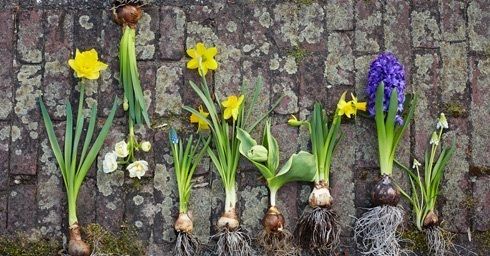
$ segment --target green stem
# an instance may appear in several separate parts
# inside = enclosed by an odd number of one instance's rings
[[[237,201],[236,195],[236,191],[234,183],[233,185],[232,185],[225,187],[225,194],[226,192],[225,199],[225,212],[227,212],[235,208],[236,204],[236,199]]]
[[[67,192],[68,200],[68,206],[69,224],[70,226],[78,222],[77,215],[77,203],[76,196],[69,192]]]
[[[271,208],[272,206],[276,206],[276,199],[277,189],[270,189],[270,204]]]

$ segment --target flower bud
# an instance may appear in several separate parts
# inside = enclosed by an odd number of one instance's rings
[[[442,128],[447,129],[449,128],[447,120],[447,118],[446,118],[444,113],[441,113],[439,119],[438,117],[438,121],[436,127],[438,129]]]
[[[440,141],[438,134],[435,132],[433,132],[431,137],[430,144],[438,145],[439,143],[439,139]]]
[[[141,143],[141,147],[142,151],[147,152],[149,152],[151,148],[151,143],[148,141],[144,141]]]
[[[287,121],[288,125],[295,127],[298,127],[302,125],[303,123],[303,121],[299,120],[293,115],[291,115],[291,118]]]
[[[123,110],[126,111],[128,110],[129,106],[127,98],[124,98],[123,106]]]
[[[254,145],[247,153],[247,157],[251,160],[259,162],[263,162],[267,161],[268,157],[268,151],[264,146],[260,145]]]

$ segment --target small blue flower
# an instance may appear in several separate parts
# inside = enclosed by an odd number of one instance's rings
[[[169,132],[169,138],[171,142],[171,143],[176,144],[177,144],[179,140],[176,130],[173,128],[171,128]]]
[[[368,76],[368,80],[366,88],[366,92],[368,96],[368,110],[371,116],[375,116],[375,100],[377,87],[383,82],[385,87],[384,91],[383,110],[388,111],[391,93],[393,89],[396,89],[398,94],[398,106],[396,118],[396,123],[402,126],[403,122],[401,115],[403,111],[403,106],[405,99],[405,74],[404,67],[392,53],[387,52],[379,55],[371,64]]]

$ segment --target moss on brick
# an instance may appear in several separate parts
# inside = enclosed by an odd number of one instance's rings
[[[405,250],[406,249],[407,249],[417,253],[421,253],[422,255],[426,255],[428,252],[428,247],[426,241],[425,234],[422,232],[416,229],[408,229],[401,232],[401,238],[407,241]]]
[[[132,228],[124,227],[119,232],[115,233],[107,230],[99,224],[90,224],[83,230],[86,236],[86,240],[90,245],[94,252],[101,254],[116,255],[145,255],[145,250],[142,242],[138,240],[136,231]]]
[[[0,255],[13,256],[36,256],[43,255],[47,256],[52,255],[58,255],[58,253],[62,248],[61,242],[51,239],[31,240],[25,235],[17,235],[13,237],[0,237]]]

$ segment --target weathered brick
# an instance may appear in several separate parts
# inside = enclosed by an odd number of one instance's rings
[[[98,105],[98,115],[103,117],[108,115],[113,105],[113,100],[117,97],[122,100],[123,92],[122,84],[120,83],[119,64],[119,44],[122,30],[115,24],[109,12],[103,12],[102,18],[103,26],[103,33],[101,33],[100,49],[97,49],[99,53],[99,57],[104,63],[108,64],[108,68],[101,72],[101,76],[99,79],[100,86],[98,89],[99,94]],[[122,108],[118,108],[116,115],[118,117],[126,116],[128,112],[124,112]]]
[[[246,86],[245,90],[249,96],[253,94],[254,89],[260,78],[262,82],[262,87],[255,103],[253,110],[256,113],[266,113],[270,108],[271,102],[270,98],[271,94],[271,87],[272,82],[267,63],[265,60],[250,58],[245,58],[242,63],[243,82]],[[262,115],[250,115],[250,122],[255,122]],[[238,92],[229,92],[235,94]],[[249,98],[249,103],[251,102],[251,98]]]
[[[153,192],[154,190],[152,182],[148,182],[148,180],[141,180],[138,186],[129,189],[126,195],[125,212],[125,220],[129,225],[137,230],[139,239],[143,241],[148,241],[150,237],[153,227],[154,221],[154,216],[157,210],[161,210],[154,204]]]
[[[410,81],[411,71],[411,61],[412,56],[410,30],[410,12],[411,8],[408,2],[403,0],[398,1],[390,1],[386,2],[385,9],[386,14],[384,16],[384,36],[386,50],[394,53],[403,65],[405,69],[406,81]],[[410,83],[407,83],[407,91],[409,91]]]
[[[360,52],[368,52],[373,53],[377,52],[381,49],[382,37],[383,33],[382,18],[382,6],[380,2],[357,1],[355,8],[356,27],[355,34],[355,40],[356,50]]]
[[[332,1],[328,1],[326,7],[325,12],[327,13],[326,18],[326,26],[328,30],[353,30],[354,26],[354,5],[352,0],[334,0]]]
[[[11,174],[22,174],[35,175],[39,143],[38,141],[39,131],[40,112],[36,103],[36,97],[41,96],[41,66],[35,65],[23,65],[18,69],[17,76],[18,85],[16,88],[14,97],[15,101],[15,105],[14,110],[17,118],[12,124],[12,129],[10,163]]]
[[[353,224],[353,218],[350,216],[355,216],[356,212],[354,202],[355,197],[354,192],[354,182],[355,160],[356,150],[364,144],[352,138],[356,137],[356,128],[354,124],[343,124],[341,127],[341,132],[343,136],[333,156],[330,172],[330,188],[334,202],[333,204],[333,208],[338,214],[340,223],[343,230],[343,235],[350,235],[350,228]]]
[[[485,0],[478,0],[476,1],[471,1],[467,7],[468,27],[468,33],[470,44],[471,49],[474,51],[486,52],[488,55],[490,44],[490,29],[488,28],[488,24],[490,21],[490,7]]]
[[[12,12],[8,11],[0,11],[0,22],[4,25],[0,27],[0,34],[2,35],[0,38],[0,54],[3,58],[0,58],[0,66],[2,67],[0,70],[0,90],[2,93],[0,96],[0,101],[2,105],[0,109],[0,120],[5,120],[9,118],[11,112],[13,107],[12,98],[12,90],[11,86],[12,82],[12,68],[14,48],[13,42],[14,34],[14,16]]]
[[[19,25],[18,33],[17,48],[20,60],[27,63],[36,64],[41,63],[43,59],[43,54],[42,52],[43,48],[42,43],[44,35],[42,26],[43,10],[30,10],[28,11],[23,11],[19,13],[18,21]]]
[[[469,95],[467,86],[468,76],[467,71],[468,67],[467,56],[467,43],[441,43],[441,52],[442,66],[441,77],[442,99],[445,102],[450,102],[453,104],[465,105],[468,100],[469,102]]]
[[[150,119],[150,121],[154,121],[153,118],[155,111],[156,99],[155,101],[156,95],[156,69],[154,63],[145,61],[140,61],[138,64],[138,68],[140,76],[141,84],[146,105],[148,106],[148,112]]]
[[[0,177],[0,191],[7,190],[9,181],[9,175],[8,177],[9,169],[9,145],[11,133],[11,128],[8,122],[0,122]]]
[[[241,227],[250,233],[257,233],[262,229],[261,220],[268,207],[269,201],[268,190],[264,182],[257,183],[261,176],[259,172],[255,170],[243,172],[244,171],[239,172],[240,178],[240,185],[241,189],[239,189],[239,212],[241,224]]]
[[[7,230],[11,232],[22,231],[26,231],[32,229],[36,224],[36,185],[18,185],[11,188],[8,201],[8,215]]]
[[[326,43],[326,35],[324,35],[324,19],[325,15],[323,6],[318,3],[313,3],[308,5],[300,5],[298,12],[298,41],[302,48],[307,49],[311,51],[324,51]]]
[[[99,154],[97,165],[97,171],[96,175],[98,194],[97,192],[96,209],[96,221],[109,230],[116,231],[120,229],[124,214],[124,198],[120,195],[124,195],[124,183],[126,170],[120,167],[115,171],[107,174],[103,172],[102,165],[105,154],[113,150],[115,143],[126,139],[127,131],[125,126],[121,125],[119,121],[116,119],[109,133]]]
[[[0,193],[0,235],[4,235],[7,234],[7,211],[8,195],[5,193]]]
[[[418,93],[419,100],[416,108],[414,117],[415,145],[415,155],[418,161],[423,161],[424,154],[430,135],[435,128],[436,119],[439,114],[438,101],[439,103],[439,94],[437,89],[440,83],[440,76],[439,72],[441,64],[441,61],[437,53],[433,52],[434,53],[418,54],[415,55],[415,65],[413,77],[413,87]]]
[[[271,27],[274,34],[274,38],[278,47],[283,48],[294,46],[298,46],[298,27],[299,23],[298,14],[298,10],[296,7],[295,3],[287,2],[276,4],[273,9],[273,17],[274,23]]]
[[[438,47],[441,40],[441,34],[439,26],[434,13],[428,10],[423,11],[413,11],[411,15],[412,27],[412,38],[414,47],[427,48],[434,48]]]
[[[184,40],[185,34],[184,34],[186,22],[186,16],[182,9],[175,7],[165,6],[161,8],[160,15],[160,34],[159,49],[161,58],[167,60],[179,60],[183,57],[185,50],[184,48],[185,44]]]
[[[285,75],[277,74],[273,76],[271,86],[271,90],[273,94],[272,101],[276,102],[282,95],[283,97],[279,104],[274,110],[275,113],[282,114],[291,114],[299,112],[298,101],[298,75]]]
[[[324,75],[328,82],[329,86],[348,85],[354,85],[354,58],[352,50],[352,34],[347,32],[344,33],[331,33],[328,38],[328,52],[327,59],[325,65],[325,70]]]
[[[354,62],[355,70],[355,89],[357,96],[361,99],[366,99],[367,97],[365,91],[365,87],[366,87],[369,69],[371,62],[377,57],[374,55],[366,55],[364,56],[360,56],[356,58]]]
[[[317,101],[324,104],[326,103],[328,91],[329,91],[325,76],[322,71],[325,69],[326,57],[322,55],[307,56],[300,64],[299,70],[299,100],[300,116],[297,118],[305,118],[313,108],[313,104]]]
[[[474,184],[473,196],[473,200],[475,200],[474,210],[475,216],[473,220],[474,230],[481,231],[488,231],[490,228],[490,220],[488,217],[490,214],[490,176],[484,176],[477,178]]]
[[[194,227],[193,234],[203,243],[208,243],[211,232],[212,225],[214,225],[210,222],[211,216],[211,190],[208,176],[211,175],[206,175],[202,182],[196,182],[192,189],[190,203],[189,208],[192,214]]]
[[[39,166],[39,172],[37,176],[37,184],[38,188],[36,192],[38,225],[43,235],[60,237],[62,234],[64,225],[63,221],[63,217],[67,216],[66,199],[63,179],[57,162],[54,156],[46,134],[44,131],[41,135],[40,142],[41,152],[37,163]],[[64,135],[64,123],[55,123],[55,131],[57,135]],[[62,148],[63,140],[58,140],[58,142]],[[42,129],[44,130],[44,125]]]
[[[190,102],[184,102],[181,92],[186,92],[186,94],[193,94],[192,89],[188,83],[183,81],[182,74],[183,63],[165,63],[158,67],[156,74],[155,101],[154,109],[156,117],[162,117],[172,115],[179,115],[183,113],[182,106],[190,104]],[[190,106],[196,107],[194,104]]]
[[[488,125],[488,120],[490,120],[490,115],[488,110],[490,107],[488,100],[490,97],[490,89],[488,85],[490,84],[490,58],[481,58],[483,59],[474,58],[471,62],[470,70],[471,98],[470,119],[473,129],[471,133],[471,154],[472,164],[479,168],[487,169],[490,168],[490,152],[489,147],[490,129]]]
[[[465,40],[465,28],[466,30],[465,21],[465,3],[462,1],[440,1],[441,25],[442,36],[445,41],[450,41]]]
[[[96,209],[97,191],[97,187],[96,180],[91,177],[86,177],[81,187],[78,195],[77,204],[77,215],[79,223],[85,225],[96,222]]]
[[[138,23],[137,29],[136,40],[136,52],[138,60],[149,60],[153,59],[156,52],[156,34],[159,29],[159,9],[156,7],[149,7],[144,9],[142,16]]]
[[[467,179],[469,171],[468,155],[469,145],[468,127],[469,123],[466,119],[461,119],[451,118],[448,120],[451,130],[443,135],[443,146],[450,146],[451,141],[455,138],[456,144],[456,150],[453,156],[448,163],[444,173],[444,181],[441,185],[441,196],[445,199],[441,214],[445,224],[444,227],[453,232],[466,232],[469,225],[468,215],[469,215],[468,207],[463,207],[466,203],[471,194],[469,193],[470,189],[470,185]]]
[[[272,16],[273,16],[266,6],[252,4],[252,5],[243,6],[242,15],[249,18],[240,24],[243,25],[242,51],[244,55],[249,55],[253,57],[265,56],[277,51],[275,44],[267,35],[274,23]]]
[[[65,118],[65,102],[71,98],[72,86],[70,82],[73,72],[68,65],[68,59],[73,57],[70,56],[73,49],[73,15],[70,13],[59,11],[50,10],[45,13],[46,19],[46,26],[44,47],[45,63],[43,83],[43,99],[50,114],[52,119],[59,120]]]

